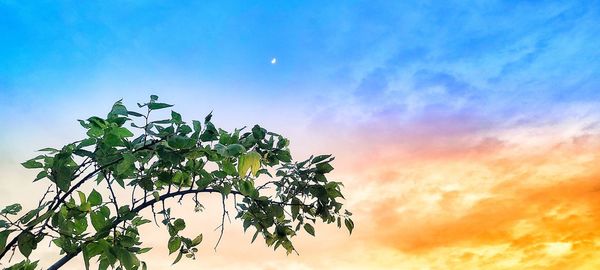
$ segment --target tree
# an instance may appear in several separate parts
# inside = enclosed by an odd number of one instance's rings
[[[144,217],[142,210],[150,209],[157,227],[159,219],[170,235],[167,245],[170,254],[176,253],[174,263],[185,257],[194,259],[203,234],[187,237],[180,233],[186,226],[185,219],[171,216],[171,209],[165,206],[165,200],[189,201],[197,212],[203,209],[198,195],[214,193],[222,199],[222,214],[219,239],[214,248],[221,242],[228,206],[232,202],[245,231],[254,228],[253,243],[260,235],[268,246],[281,247],[289,254],[296,251],[291,240],[301,230],[315,236],[314,224],[319,218],[322,222],[342,224],[351,232],[354,226],[350,212],[342,209],[342,183],[328,180],[326,175],[333,170],[331,155],[318,155],[299,162],[293,160],[288,147],[289,139],[256,125],[246,132],[246,127],[229,132],[216,128],[211,121],[212,112],[202,122],[196,120],[186,123],[178,112],[171,111],[170,119],[151,120],[150,113],[173,106],[159,101],[157,96],[152,95],[149,102],[137,105],[143,112],[130,111],[118,100],[105,118],[94,116],[78,122],[87,130],[85,139],[70,143],[59,149],[51,148],[41,149],[42,154],[21,164],[26,168],[40,170],[34,181],[47,181],[50,185],[35,209],[20,215],[22,208],[19,204],[9,205],[0,211],[0,260],[18,250],[26,259],[6,269],[36,269],[38,262],[28,259],[41,240],[48,239],[61,250],[62,257],[47,269],[58,269],[75,256],[82,254],[87,270],[93,258],[97,261],[99,269],[147,269],[146,263],[139,260],[137,255],[151,250],[140,243],[139,226],[153,221]],[[122,189],[130,193],[129,197],[115,196],[115,189]]]

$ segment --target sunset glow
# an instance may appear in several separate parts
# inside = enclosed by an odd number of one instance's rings
[[[330,153],[335,156],[333,176],[343,183],[347,206],[353,211],[356,227],[352,235],[333,226],[317,225],[316,238],[306,234],[295,237],[299,256],[273,250],[260,241],[250,244],[253,232],[244,234],[239,220],[226,225],[225,235],[217,251],[212,249],[218,238],[219,202],[208,197],[203,214],[193,213],[193,205],[177,213],[193,220],[186,230],[206,235],[197,260],[185,260],[172,267],[173,256],[168,257],[166,230],[147,223],[142,240],[154,249],[141,257],[153,269],[584,269],[600,269],[600,36],[600,5],[597,1],[527,2],[522,1],[465,3],[440,1],[429,3],[397,1],[339,2],[263,2],[234,1],[223,4],[136,1],[119,4],[22,3],[0,0],[0,165],[0,207],[16,202],[31,208],[47,186],[32,182],[36,175],[19,164],[36,155],[37,149],[62,145],[86,136],[76,120],[107,113],[114,102],[122,98],[129,108],[156,93],[188,119],[200,119],[213,110],[213,121],[228,130],[257,123],[289,137],[294,158],[302,159],[313,153]],[[33,253],[45,266],[59,258],[58,249],[45,247]],[[69,263],[64,269],[82,269],[81,259]]]

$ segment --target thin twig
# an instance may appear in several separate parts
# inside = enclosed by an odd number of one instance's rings
[[[227,211],[226,210],[225,199],[226,199],[224,195],[222,195],[222,205],[223,211],[220,228],[220,234],[217,242],[214,248],[215,252],[221,240],[224,233],[224,222]]]

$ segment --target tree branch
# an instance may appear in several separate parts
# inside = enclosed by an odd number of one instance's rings
[[[171,193],[164,194],[159,197],[159,200],[149,200],[132,209],[132,213],[138,213],[148,207],[152,207],[155,203],[162,202],[169,198],[190,194],[209,193],[220,193],[220,191],[213,189],[207,189],[199,190],[182,190]],[[98,232],[98,233],[91,237],[91,239],[82,244],[77,248],[75,252],[67,254],[57,261],[51,266],[46,270],[57,270],[81,252],[84,246],[94,241],[99,234],[100,236],[102,232]],[[114,221],[110,226],[104,229],[105,230],[109,231],[125,220],[123,216],[121,216]],[[270,202],[283,205],[305,205],[303,204],[293,204],[281,202],[271,201]],[[231,191],[231,194],[244,196],[244,195],[237,191]],[[226,213],[225,211],[222,218],[222,222],[224,222],[224,218]],[[223,197],[223,206],[226,200]],[[220,236],[219,242],[221,238]],[[222,231],[221,234],[222,237]]]
[[[159,197],[158,201],[154,200],[150,200],[134,208],[131,212],[138,213],[144,209],[153,205],[156,203],[161,202],[169,198],[178,196],[182,195],[202,193],[218,193],[219,191],[212,189],[204,189],[202,190],[184,190],[165,194]],[[91,237],[91,239],[85,242],[78,247],[75,252],[67,254],[57,261],[51,266],[46,270],[57,270],[81,252],[84,246],[94,241],[98,235],[101,235],[101,232],[100,232]],[[125,221],[122,215],[114,221],[110,226],[103,229],[109,231],[116,227],[121,222]]]
[[[88,174],[73,186],[59,198],[59,193],[58,191],[52,203],[49,206],[47,212],[54,211],[59,208],[64,201],[76,190],[85,182],[95,176],[99,172],[117,163],[122,160],[122,157],[116,160],[97,168],[93,171]],[[5,248],[0,254],[0,261],[10,249],[10,248],[17,244],[18,239],[21,235],[34,229],[35,224],[22,229],[18,235],[14,237],[11,241],[7,243]],[[162,140],[155,140],[148,144],[145,145],[134,151],[139,151],[145,149],[161,141]],[[46,219],[38,234],[42,233],[44,228],[46,227],[50,219]]]
[[[222,238],[224,231],[224,226],[225,216],[227,212],[226,209],[225,201],[226,199],[224,195],[222,197],[222,207],[223,211],[222,216],[220,228],[220,234],[217,242],[215,245],[214,250],[216,251],[217,248]]]

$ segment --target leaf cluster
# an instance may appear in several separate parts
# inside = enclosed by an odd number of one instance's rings
[[[191,237],[185,235],[186,223],[185,218],[172,216],[170,208],[164,204],[167,199],[182,201],[187,198],[197,212],[203,210],[200,194],[219,194],[222,200],[221,239],[226,217],[230,214],[227,205],[231,204],[242,222],[244,231],[252,228],[254,232],[252,243],[260,236],[269,247],[285,249],[287,254],[297,251],[291,241],[301,230],[314,236],[316,222],[343,224],[351,233],[354,227],[350,212],[343,209],[342,183],[329,180],[327,175],[333,170],[331,155],[312,156],[305,160],[294,161],[290,152],[288,139],[257,125],[249,129],[241,128],[230,132],[216,127],[212,121],[212,112],[202,120],[185,121],[179,113],[172,110],[168,118],[155,120],[150,117],[154,111],[170,108],[171,104],[158,102],[158,96],[152,95],[147,103],[138,104],[138,111],[130,110],[118,100],[105,117],[93,116],[79,122],[85,130],[85,138],[58,148],[45,148],[40,150],[41,154],[23,163],[24,168],[40,170],[33,181],[48,182],[49,187],[37,207],[23,214],[20,204],[10,205],[0,210],[0,260],[10,251],[18,251],[27,259],[7,269],[36,269],[37,263],[28,259],[43,239],[49,238],[64,257],[47,269],[58,269],[76,255],[82,254],[86,270],[94,259],[99,269],[146,269],[147,265],[137,257],[151,249],[140,241],[139,227],[152,221],[143,215],[142,210],[151,209],[154,223],[163,225],[170,236],[166,245],[170,254],[175,254],[174,264],[184,257],[194,259],[203,238],[200,232]],[[115,197],[115,189],[125,189],[131,194],[130,198]]]

